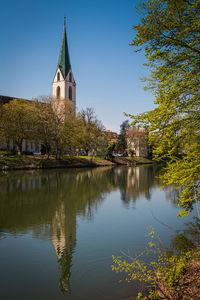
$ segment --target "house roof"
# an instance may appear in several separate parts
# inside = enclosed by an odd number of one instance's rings
[[[0,106],[1,106],[8,103],[13,100],[15,99],[18,100],[22,100],[29,101],[31,100],[24,99],[13,97],[0,95]]]
[[[129,136],[130,136],[134,133],[135,134],[144,135],[148,132],[144,129],[142,129],[134,127],[135,128],[130,128],[130,129],[126,131],[126,135]]]
[[[14,97],[12,97],[0,95],[0,106],[4,104],[8,103],[14,99]]]
[[[60,52],[60,54],[58,62],[58,67],[60,70],[62,74],[64,79],[66,79],[67,76],[71,67],[70,59],[69,54],[67,39],[66,32],[66,25],[64,24],[63,36],[62,41]]]
[[[20,98],[12,97],[8,96],[0,95],[0,107],[3,105],[8,103],[13,100],[23,100],[30,103],[34,102],[31,100]]]

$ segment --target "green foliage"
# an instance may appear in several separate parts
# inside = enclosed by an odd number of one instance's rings
[[[17,147],[21,155],[22,152],[22,146],[23,140],[27,139],[29,140],[34,138],[35,115],[34,110],[34,106],[28,101],[23,100],[19,99],[18,100],[14,99],[14,100],[7,104],[3,105],[0,109],[0,131],[3,141],[7,144],[9,144],[9,140],[11,139],[16,147]]]
[[[14,151],[1,150],[0,152],[0,156],[8,156],[16,154],[16,152]]]
[[[132,149],[130,149],[130,152],[129,150],[131,157],[135,156],[135,151]]]
[[[184,252],[179,256],[174,254],[170,251],[167,251],[164,247],[159,236],[155,233],[154,229],[150,227],[150,231],[148,235],[152,240],[148,243],[148,247],[141,253],[134,258],[127,255],[129,261],[119,256],[117,257],[113,255],[113,259],[114,265],[112,265],[112,270],[117,271],[115,272],[125,273],[125,280],[129,282],[133,280],[137,280],[150,284],[151,288],[149,295],[150,299],[160,299],[155,292],[159,290],[159,295],[166,298],[166,293],[165,291],[166,287],[174,292],[180,293],[181,288],[180,280],[186,269],[186,265],[188,260],[191,256],[191,251]],[[143,299],[142,293],[139,293],[137,299]]]
[[[129,122],[130,121],[126,120],[120,125],[120,132],[117,142],[116,147],[117,151],[124,152],[127,150],[126,132],[128,130],[129,126]]]
[[[39,102],[37,98],[33,101],[29,101],[17,99],[0,107],[0,141],[9,149],[10,140],[12,140],[16,149],[22,154],[22,145],[24,140],[29,141],[34,141],[41,144],[42,150],[42,154],[47,154],[48,159],[50,155],[55,154],[60,160],[63,154],[76,155],[83,149],[88,153],[90,151],[93,155],[96,154],[104,155],[107,147],[107,140],[104,127],[95,115],[93,109],[88,108],[80,113],[75,114],[71,106],[71,103],[66,103],[65,107],[66,113],[65,117],[57,113],[53,103],[49,97],[41,97]]]
[[[149,135],[149,141],[153,148],[153,153],[154,159],[158,160],[169,159],[165,171],[164,178],[164,185],[175,184],[182,192],[180,198],[180,216],[187,215],[193,208],[194,204],[200,200],[200,138],[199,134],[200,122],[200,100],[199,96],[200,76],[200,0],[193,0],[189,1],[183,0],[176,1],[166,0],[150,0],[146,1],[141,1],[138,7],[138,11],[141,15],[141,19],[138,25],[133,27],[136,32],[136,36],[131,44],[138,49],[144,48],[149,67],[151,72],[147,87],[153,90],[156,100],[155,99],[156,108],[151,111],[143,113],[137,116],[131,116],[133,119],[133,125],[137,125],[147,128]],[[183,158],[176,158],[179,156]]]
[[[143,298],[143,297],[142,293],[138,293],[136,300],[142,300]]]
[[[115,143],[114,142],[110,144],[109,144],[106,150],[105,158],[111,160],[113,159],[113,152],[115,148]]]
[[[104,146],[104,139],[105,141],[104,133],[105,129],[101,122],[98,120],[92,108],[85,108],[87,109],[81,111],[80,114],[80,118],[82,122],[82,144],[83,148],[87,154],[90,152],[94,155],[97,152],[99,148],[101,148],[100,152],[102,152],[102,146]]]

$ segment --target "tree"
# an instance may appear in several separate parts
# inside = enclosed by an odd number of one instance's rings
[[[113,142],[111,143],[107,146],[107,147],[105,155],[105,159],[108,159],[113,160],[113,152],[115,148],[115,143]]]
[[[65,121],[63,125],[63,130],[64,144],[65,142],[64,149],[65,153],[72,155],[74,155],[79,152],[79,151],[81,148],[83,143],[83,139],[84,131],[82,124],[82,121],[78,113],[77,115],[73,113],[71,114],[69,114]]]
[[[150,142],[153,146],[153,154],[156,160],[161,160],[165,158],[171,159],[167,165],[163,179],[165,184],[174,184],[181,188],[182,192],[180,197],[181,205],[181,210],[180,215],[184,216],[193,208],[193,204],[198,202],[200,198],[200,116],[200,99],[199,95],[200,75],[200,0],[148,0],[140,3],[137,9],[141,16],[140,23],[132,28],[136,31],[136,35],[131,45],[137,48],[136,52],[144,47],[146,56],[151,72],[147,87],[152,89],[156,98],[155,103],[157,107],[151,111],[136,116],[132,116],[134,125],[138,124],[143,127],[148,128]],[[178,157],[177,153],[183,157]]]
[[[89,151],[93,153],[97,151],[99,146],[100,140],[105,129],[101,122],[98,120],[94,113],[94,110],[91,108],[85,108],[87,109],[81,111],[80,113],[80,117],[82,121],[83,131],[83,148],[87,154],[87,156]]]
[[[39,97],[40,101],[36,100],[35,105],[37,112],[37,137],[43,145],[44,149],[48,156],[52,153],[56,153],[56,158],[61,158],[63,154],[69,154],[71,155],[76,153],[76,148],[80,147],[81,139],[82,125],[80,117],[74,113],[74,110],[71,104],[66,102],[64,110],[65,113],[59,114],[55,110],[55,108],[52,104],[52,98],[41,96],[43,97]]]
[[[126,133],[129,127],[129,122],[130,121],[126,120],[125,121],[124,120],[120,126],[120,133],[118,138],[116,147],[118,151],[123,152],[125,152],[127,148]]]
[[[22,154],[22,146],[24,140],[33,140],[35,137],[35,111],[33,106],[30,101],[18,99],[14,99],[13,101],[4,105],[0,108],[0,122],[1,134],[8,144],[11,139],[14,145],[18,148],[19,154]]]
[[[51,99],[46,97],[40,97],[39,100],[35,98],[34,104],[36,111],[36,136],[37,138],[40,142],[42,146],[44,152],[49,156],[52,150],[53,143],[55,142],[55,133],[57,128],[56,123],[56,116],[51,105]]]

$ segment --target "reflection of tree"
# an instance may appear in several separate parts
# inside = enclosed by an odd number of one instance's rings
[[[120,189],[122,201],[126,203],[137,200],[139,196],[143,195],[150,200],[151,189],[153,185],[158,184],[154,177],[157,170],[156,166],[145,167],[127,168],[105,168],[74,170],[29,171],[24,173],[20,172],[14,172],[0,177],[0,232],[9,231],[14,234],[31,231],[32,229],[34,236],[43,239],[51,238],[56,254],[60,272],[59,281],[59,285],[62,292],[71,293],[70,281],[72,262],[72,258],[76,245],[76,230],[77,216],[82,216],[91,219],[98,207],[105,198],[105,194],[110,192],[115,189]]]
[[[127,204],[132,200],[135,202],[140,196],[145,196],[147,200],[151,198],[151,188],[157,183],[154,179],[155,175],[158,171],[158,166],[154,165],[151,166],[144,166],[133,168],[121,168],[119,173],[118,169],[116,169],[116,177],[119,177],[118,183],[121,193],[121,198],[124,203]]]
[[[171,249],[175,251],[177,254],[181,254],[185,253],[190,250],[199,246],[200,242],[200,219],[196,217],[195,217],[193,222],[189,222],[184,230],[178,232],[173,238],[171,242]]]
[[[180,203],[179,202],[178,198],[180,194],[180,190],[178,189],[173,185],[169,186],[168,185],[165,189],[166,198],[169,199],[173,206],[178,207],[176,206]]]
[[[62,292],[70,293],[70,280],[72,261],[72,257],[76,244],[76,217],[80,215],[91,219],[94,212],[104,198],[105,193],[109,192],[114,188],[112,182],[113,170],[108,167],[103,169],[77,170],[63,171],[48,171],[28,172],[23,175],[17,173],[0,179],[0,229],[9,231],[15,234],[19,232],[26,232],[32,229],[35,236],[44,239],[50,236],[56,252],[60,272],[59,281],[59,285]]]

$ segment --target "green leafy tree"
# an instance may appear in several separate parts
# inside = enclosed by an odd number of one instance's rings
[[[43,148],[43,150],[48,156],[48,158],[50,154],[53,149],[53,145],[55,144],[55,134],[57,134],[57,123],[56,116],[51,105],[51,98],[47,99],[46,97],[40,97],[38,101],[35,98],[34,104],[36,111],[36,136],[37,138],[40,142]]]
[[[105,157],[107,159],[113,160],[113,152],[115,148],[115,143],[113,142],[108,145],[106,150]]]
[[[169,159],[163,179],[165,184],[174,184],[182,190],[180,198],[181,204],[181,210],[180,215],[184,216],[193,208],[193,204],[198,202],[200,198],[200,116],[200,99],[199,95],[200,75],[200,0],[180,0],[176,1],[168,0],[149,0],[140,2],[137,9],[141,16],[140,22],[132,28],[136,31],[136,35],[133,40],[132,45],[137,48],[136,51],[140,50],[144,48],[151,74],[147,87],[152,89],[155,95],[155,99],[156,108],[151,111],[136,116],[132,116],[134,125],[137,124],[148,129],[150,143],[153,145],[153,155],[156,160]]]
[[[76,115],[73,110],[71,105],[66,104],[65,111],[67,116],[65,119],[60,116],[55,111],[52,104],[51,98],[45,97],[40,97],[39,100],[41,101],[36,100],[35,105],[37,113],[37,137],[40,141],[44,147],[45,152],[49,155],[55,152],[56,158],[60,159],[63,154],[67,154],[74,155],[77,149],[81,147],[83,136],[83,130],[82,121],[79,115]]]
[[[94,153],[98,150],[99,144],[102,144],[102,137],[105,130],[104,126],[102,125],[101,121],[99,121],[95,115],[94,110],[91,108],[85,108],[87,109],[81,111],[80,113],[80,117],[82,121],[82,129],[83,127],[82,136],[83,148],[87,155],[89,151],[93,153]]]
[[[117,150],[121,152],[125,152],[127,149],[126,133],[129,127],[129,122],[130,121],[126,120],[120,125],[120,132],[117,142],[116,146]]]
[[[63,134],[65,145],[64,144],[64,149],[65,153],[72,155],[74,155],[77,153],[78,153],[82,146],[83,140],[84,131],[82,125],[82,121],[79,115],[77,113],[77,115],[73,113],[69,115],[68,116],[63,125]]]
[[[1,135],[8,145],[10,140],[12,140],[14,145],[16,146],[20,154],[22,154],[22,149],[23,141],[33,140],[35,137],[35,123],[36,125],[35,111],[34,107],[30,101],[18,99],[14,99],[13,101],[4,105],[0,109],[0,127]]]
[[[113,255],[113,261],[112,270],[117,272],[125,273],[125,279],[128,283],[133,280],[137,280],[151,287],[148,293],[148,297],[143,296],[142,293],[139,293],[137,299],[143,300],[147,299],[151,300],[172,299],[192,299],[197,293],[196,289],[191,289],[188,280],[188,274],[186,277],[187,279],[183,281],[183,277],[187,270],[189,264],[195,257],[199,261],[199,247],[195,254],[191,249],[185,249],[184,254],[182,251],[178,256],[172,251],[165,249],[159,235],[158,236],[152,227],[148,236],[153,239],[149,241],[148,246],[144,251],[135,257],[125,254],[126,260],[120,256],[117,257]],[[198,285],[198,276],[193,277],[194,285]],[[178,241],[178,247],[180,247],[180,241]],[[184,281],[187,281],[186,285]]]

